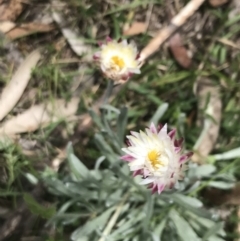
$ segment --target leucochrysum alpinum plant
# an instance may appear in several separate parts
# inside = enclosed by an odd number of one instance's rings
[[[90,115],[100,131],[93,136],[100,155],[97,159],[94,167],[89,170],[85,164],[74,155],[71,144],[67,147],[68,165],[69,171],[64,177],[53,175],[44,176],[44,180],[50,192],[58,196],[58,201],[61,205],[58,212],[49,222],[53,224],[72,225],[75,229],[70,236],[72,241],[102,241],[113,240],[136,241],[182,240],[201,241],[224,241],[225,234],[222,223],[216,223],[217,218],[205,208],[203,204],[194,194],[195,190],[199,190],[206,185],[205,178],[210,179],[215,169],[214,165],[198,166],[188,161],[193,152],[185,152],[183,146],[183,138],[176,139],[176,128],[168,131],[167,124],[157,126],[152,123],[143,131],[132,131],[127,137],[127,142],[124,148],[124,143],[128,112],[126,107],[118,108],[104,104],[102,111],[97,114],[90,109]],[[109,86],[113,87],[115,83],[126,83],[132,75],[140,73],[140,56],[135,45],[124,40],[117,41],[107,38],[106,43],[100,45],[100,49],[93,57],[95,62],[109,82]],[[187,163],[189,167],[187,172]]]
[[[175,136],[176,130],[167,133],[167,125],[157,129],[152,122],[149,129],[144,132],[140,131],[140,133],[132,132],[132,135],[128,136],[128,147],[122,149],[127,155],[122,156],[122,159],[129,162],[130,170],[133,171],[133,176],[139,175],[142,176],[143,180],[140,184],[147,184],[154,194],[156,191],[159,195],[165,188],[173,188],[177,181],[183,179],[183,174],[186,168],[185,163],[190,157],[192,153],[182,154],[182,145],[183,139],[175,140]],[[132,74],[140,74],[140,68],[139,55],[137,52],[137,47],[133,44],[128,44],[126,40],[115,41],[108,37],[106,40],[106,44],[101,44],[99,52],[95,53],[93,57],[96,61],[101,70],[106,77],[117,83],[128,80]]]

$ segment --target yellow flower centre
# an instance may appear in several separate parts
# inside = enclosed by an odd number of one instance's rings
[[[160,159],[159,161],[159,159],[161,155],[157,150],[153,150],[149,151],[147,155],[149,160],[149,161],[154,169],[156,169],[160,167],[160,166],[164,166],[164,165]]]
[[[125,65],[125,63],[123,59],[117,56],[113,56],[111,59],[114,65],[117,65],[121,70]]]

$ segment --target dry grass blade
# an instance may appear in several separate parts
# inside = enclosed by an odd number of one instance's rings
[[[125,202],[129,196],[129,193],[126,193],[122,200],[116,208],[116,209],[113,215],[109,221],[107,225],[102,234],[102,237],[97,241],[104,241],[106,240],[108,235],[109,235],[117,220],[122,210],[123,206]]]
[[[78,106],[79,98],[73,98],[70,102],[66,103],[66,101],[62,99],[55,100],[55,101],[44,104],[33,106],[21,114],[17,116],[10,119],[3,124],[0,129],[0,133],[7,135],[12,135],[20,133],[28,132],[32,132],[53,122],[56,122],[60,120],[65,118],[70,117],[76,113]]]
[[[2,120],[12,109],[15,106],[22,95],[30,79],[31,75],[32,68],[34,68],[39,60],[41,56],[39,51],[36,50],[31,53],[22,63],[6,87],[4,88],[0,98],[0,120]]]
[[[226,45],[237,49],[240,50],[240,45],[236,44],[230,40],[222,38],[221,39],[217,39],[217,41]]]
[[[194,147],[195,154],[192,158],[193,161],[201,164],[208,155],[213,149],[219,134],[219,128],[220,128],[222,104],[219,91],[219,87],[213,85],[210,79],[201,79],[199,82],[197,91],[198,103],[199,114],[198,115],[198,120],[199,124],[203,126],[203,129],[201,134]],[[204,117],[201,113],[206,105],[207,106]]]
[[[32,23],[24,23],[26,24],[21,24],[21,25],[12,29],[8,32],[7,32],[6,36],[12,40],[26,36],[39,32],[48,32],[54,29],[54,26],[50,24]]]
[[[240,12],[240,1],[238,0],[232,0],[231,2],[231,6],[230,4],[232,10],[229,12],[228,17],[229,20],[235,18],[237,16],[239,16]]]

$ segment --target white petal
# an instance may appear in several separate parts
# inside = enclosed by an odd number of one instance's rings
[[[165,124],[160,131],[160,133],[167,134],[167,124]]]
[[[153,178],[149,178],[151,177],[144,179],[140,182],[140,185],[150,184],[150,183],[154,182],[155,179]]]
[[[140,74],[141,72],[139,68],[128,68],[128,71],[131,73]]]
[[[123,39],[121,43],[123,44],[121,45],[127,46],[128,44],[126,39],[125,39],[124,40]]]
[[[142,168],[142,166],[130,166],[130,170],[133,171],[141,170]]]

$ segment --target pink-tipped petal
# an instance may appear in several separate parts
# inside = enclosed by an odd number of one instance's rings
[[[133,73],[129,72],[128,75],[128,76],[130,79],[133,75]]]
[[[188,158],[185,154],[184,156],[181,156],[179,160],[180,163],[184,163]]]
[[[144,178],[148,177],[149,173],[150,172],[146,169],[143,169],[143,173],[142,171],[143,175]]]
[[[131,142],[128,140],[126,140],[126,144],[128,147],[132,146]]]
[[[150,127],[150,131],[155,134],[157,134],[157,130],[153,122],[152,124],[151,122]]]
[[[142,175],[142,170],[140,169],[141,170],[137,170],[133,172],[133,175],[134,177],[138,175]]]
[[[180,147],[175,147],[175,152],[178,153],[180,152],[182,148]]]
[[[174,186],[174,182],[171,182],[169,185],[169,189],[172,189]]]
[[[158,189],[157,186],[157,184],[155,183],[150,183],[147,187],[148,189],[152,189],[151,192],[152,190],[152,194],[156,193]]]
[[[111,39],[108,35],[106,38],[107,43],[108,42],[112,42],[112,37]]]
[[[183,143],[184,139],[185,138],[180,138],[179,140],[175,140],[174,142],[174,146],[177,147],[181,147]]]
[[[152,189],[152,194],[155,194],[158,190],[157,185],[155,185]]]
[[[149,189],[150,189],[154,187],[154,183],[150,183],[147,187]]]
[[[120,158],[121,159],[125,161],[130,162],[136,159],[130,155],[125,155]]]
[[[171,130],[168,134],[168,136],[172,139],[175,137],[176,133],[176,129]]]
[[[127,81],[129,78],[129,74],[128,73],[123,75],[122,74],[121,78],[123,81]]]
[[[158,184],[157,186],[158,194],[162,194],[160,193],[164,190],[165,186],[163,184],[159,183]]]
[[[193,154],[193,152],[189,152],[189,153],[182,155],[179,160],[179,164],[180,162],[181,164],[188,160]]]
[[[100,56],[99,56],[95,54],[94,56],[93,54],[93,59],[95,60],[99,60],[100,58]]]
[[[138,60],[140,57],[140,53],[137,54],[135,59]]]

